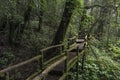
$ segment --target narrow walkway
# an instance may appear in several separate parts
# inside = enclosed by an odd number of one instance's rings
[[[54,68],[53,70],[49,72],[45,79],[46,80],[59,80],[62,75],[63,75],[65,68],[65,61],[62,61],[60,64],[55,67]],[[79,51],[83,51],[82,50],[84,47],[84,40],[82,39],[78,40],[77,39],[77,44],[76,48],[71,51],[67,54],[67,62],[68,62],[74,58],[76,57],[77,53],[77,47],[79,47]],[[33,80],[38,80],[34,78]],[[40,75],[36,76],[36,77],[40,77],[38,76]]]
[[[40,55],[38,55],[32,58],[22,62],[15,65],[10,66],[2,70],[0,70],[0,75],[5,73],[6,80],[10,80],[7,78],[10,78],[10,71],[17,69],[23,66],[33,62],[36,61],[38,61],[40,64],[41,68],[40,72],[35,72],[37,73],[33,74],[26,79],[27,80],[42,80],[44,77],[44,80],[60,80],[64,80],[67,75],[67,73],[74,65],[75,67],[76,62],[78,62],[81,55],[82,54],[84,53],[84,50],[83,50],[86,45],[86,44],[85,40],[87,39],[78,39],[77,41],[75,36],[74,38],[70,38],[70,39],[67,44],[68,44],[68,48],[67,50],[65,44],[61,44],[48,47],[41,50],[39,51],[41,52]],[[49,60],[45,62],[43,61],[44,59],[43,54],[44,56],[45,52],[51,49],[53,49],[54,48],[59,48],[61,51],[59,55],[54,57]],[[64,49],[65,47],[65,51]],[[78,66],[78,63],[77,64]],[[62,76],[62,79],[61,78]]]

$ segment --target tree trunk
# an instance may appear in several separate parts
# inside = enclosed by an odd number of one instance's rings
[[[97,33],[97,38],[100,39],[103,35],[104,26],[106,23],[106,19],[105,19],[107,17],[108,11],[106,8],[101,8],[100,13],[100,17],[97,28],[96,35]],[[104,18],[104,17],[105,17],[105,18]]]
[[[44,10],[40,11],[39,22],[38,27],[38,31],[40,31],[42,27],[43,17],[43,11]]]
[[[61,43],[62,42],[63,42],[67,29],[71,18],[73,12],[76,4],[75,5],[75,1],[67,0],[65,4],[65,8],[63,14],[61,22],[57,31],[53,40],[52,45],[56,45]]]

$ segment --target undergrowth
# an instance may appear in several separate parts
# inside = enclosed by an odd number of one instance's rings
[[[80,59],[79,66],[79,79],[82,80],[120,80],[120,43],[119,43],[120,41],[119,41],[115,44],[110,43],[107,49],[105,45],[105,43],[98,40],[94,38],[90,41],[89,45],[91,46],[88,46],[86,59],[84,64],[84,68],[83,72],[81,69],[82,63],[81,65],[81,61]],[[76,80],[76,73],[74,70],[74,73],[71,73],[71,76],[75,76],[70,79],[72,80]]]

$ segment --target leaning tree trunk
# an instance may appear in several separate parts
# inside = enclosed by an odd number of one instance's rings
[[[63,42],[67,29],[70,21],[71,17],[76,5],[75,2],[76,1],[68,0],[67,0],[65,4],[65,8],[63,14],[61,22],[57,31],[53,40],[52,45],[56,45],[61,43],[62,42]]]

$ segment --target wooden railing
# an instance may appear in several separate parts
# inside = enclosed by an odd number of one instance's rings
[[[81,52],[81,54],[79,54],[79,48],[77,48],[77,56],[72,59],[68,62],[67,63],[67,59],[68,55],[67,57],[69,51],[70,51],[76,47],[77,47],[76,42],[77,36],[76,36],[72,38],[69,38],[67,42],[68,46],[66,49],[65,44],[61,44],[48,47],[41,50],[40,51],[40,55],[37,56],[30,59],[17,64],[12,66],[8,66],[10,67],[4,69],[0,71],[0,75],[7,73],[6,74],[6,80],[10,80],[9,72],[15,69],[23,66],[28,64],[29,63],[33,62],[34,61],[38,61],[38,59],[41,67],[41,70],[38,72],[32,75],[25,80],[39,80],[43,79],[47,76],[48,72],[50,72],[54,67],[58,65],[62,62],[65,61],[65,68],[63,76],[58,80],[64,80],[66,77],[66,80],[67,80],[67,73],[71,68],[78,60],[80,55],[84,53],[84,51]],[[44,62],[44,56],[45,52],[49,50],[53,49],[55,48],[59,48],[60,50],[60,54],[55,56],[56,57],[51,58],[48,60]],[[38,75],[40,76],[37,76]]]

